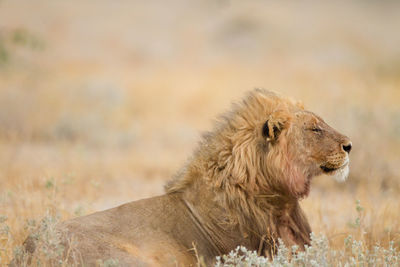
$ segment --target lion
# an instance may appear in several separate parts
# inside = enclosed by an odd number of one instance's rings
[[[317,115],[305,109],[300,103],[267,90],[256,89],[251,91],[227,113],[221,116],[211,132],[205,133],[192,156],[174,178],[166,184],[164,195],[136,201],[115,208],[62,222],[58,227],[65,235],[66,252],[70,240],[75,241],[77,254],[70,260],[86,266],[95,266],[98,260],[115,259],[122,266],[194,266],[200,262],[208,266],[214,264],[216,256],[228,253],[240,245],[270,258],[276,251],[279,238],[288,246],[296,245],[303,249],[310,241],[311,228],[299,204],[310,192],[310,183],[313,177],[326,173],[340,180],[345,180],[349,172],[349,154],[352,148],[349,138],[333,129]],[[33,252],[35,248],[34,242],[28,238],[25,244],[28,251]]]

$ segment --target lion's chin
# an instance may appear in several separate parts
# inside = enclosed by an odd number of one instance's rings
[[[347,163],[340,167],[336,169],[330,169],[321,167],[322,171],[323,169],[324,174],[326,174],[332,177],[337,181],[340,182],[344,182],[347,178],[349,174],[349,166],[348,161]]]

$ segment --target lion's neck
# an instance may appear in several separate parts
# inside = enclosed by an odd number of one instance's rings
[[[219,252],[226,253],[240,245],[244,245],[249,249],[268,252],[275,251],[275,246],[279,237],[288,245],[298,244],[300,247],[309,242],[310,227],[298,203],[298,199],[287,192],[286,188],[280,187],[279,183],[275,183],[275,188],[270,188],[274,183],[266,183],[270,186],[260,187],[256,190],[243,187],[230,181],[230,175],[225,172],[224,177],[217,177],[222,173],[214,164],[210,164],[211,160],[207,158],[205,160],[193,159],[172,182],[168,183],[165,190],[169,193],[182,193],[182,198],[188,205],[197,219],[201,224],[213,244],[218,248]]]
[[[213,191],[205,190],[199,185],[191,185],[182,193],[182,197],[189,211],[193,217],[196,224],[201,228],[207,240],[212,244],[208,245],[215,248],[219,255],[225,254],[236,248],[239,245],[243,245],[250,248],[252,245],[248,238],[248,234],[243,233],[240,229],[239,225],[231,223],[227,215],[227,209],[218,201],[218,197]]]
[[[203,229],[213,246],[217,247],[219,253],[227,253],[239,245],[243,245],[250,249],[269,254],[273,251],[278,238],[283,239],[286,244],[291,245],[297,244],[301,246],[308,242],[308,238],[309,228],[300,208],[297,199],[284,197],[277,195],[258,195],[254,197],[243,195],[239,191],[234,194],[213,188],[201,178],[189,185],[183,192],[182,197],[189,209]],[[301,235],[304,231],[307,235]]]

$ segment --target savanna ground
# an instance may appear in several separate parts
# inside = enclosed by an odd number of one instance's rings
[[[0,266],[4,265],[12,258],[13,250],[24,241],[31,224],[48,214],[62,220],[113,207],[126,202],[163,193],[163,185],[182,165],[193,149],[202,131],[209,129],[215,116],[228,108],[229,103],[240,98],[248,90],[258,86],[271,89],[303,101],[306,107],[320,115],[331,125],[352,139],[351,172],[347,182],[339,184],[324,176],[314,178],[310,196],[302,202],[314,232],[326,235],[332,249],[342,250],[348,234],[361,241],[366,249],[378,243],[387,249],[390,239],[398,251],[400,243],[400,3],[396,1],[262,1],[216,0],[194,1],[108,1],[0,0],[0,216]],[[361,205],[356,209],[358,199]]]

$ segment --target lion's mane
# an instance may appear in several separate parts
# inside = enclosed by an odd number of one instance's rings
[[[282,130],[291,119],[295,111],[304,109],[301,104],[268,91],[257,89],[249,93],[241,102],[234,104],[232,110],[218,118],[212,131],[204,134],[201,142],[192,157],[174,179],[165,186],[167,193],[184,192],[193,188],[213,193],[214,200],[226,210],[225,221],[233,225],[238,225],[244,235],[254,235],[254,239],[259,240],[262,235],[271,242],[276,243],[275,238],[280,237],[280,226],[287,225],[295,232],[301,235],[295,238],[301,238],[306,244],[309,239],[310,228],[304,215],[298,205],[298,199],[308,194],[309,182],[303,175],[304,171],[298,168],[293,161],[294,156],[288,151],[286,138],[291,132]],[[279,133],[279,140],[262,138],[261,128],[267,119],[275,126],[269,129],[271,138]]]

